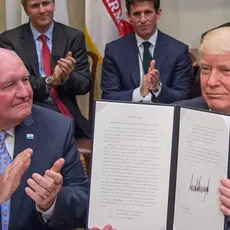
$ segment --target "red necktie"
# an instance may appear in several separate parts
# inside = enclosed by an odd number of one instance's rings
[[[42,34],[40,37],[43,43],[42,50],[42,55],[43,65],[46,76],[50,76],[52,75],[51,62],[51,56],[49,48],[47,44],[46,37],[46,35]],[[52,87],[51,91],[51,95],[54,101],[61,112],[63,114],[68,116],[72,118],[72,116],[68,109],[67,108],[59,98],[57,92],[56,88],[54,87]]]

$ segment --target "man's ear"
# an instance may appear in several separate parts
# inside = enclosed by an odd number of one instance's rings
[[[162,13],[162,9],[160,7],[156,13],[156,17],[158,21],[161,17]]]
[[[54,6],[54,12],[56,8],[55,0],[53,0]]]
[[[132,24],[132,21],[129,13],[127,12],[126,11],[126,16],[129,23]]]
[[[23,6],[24,12],[25,12],[27,16],[29,16],[28,13],[28,12],[27,8]]]

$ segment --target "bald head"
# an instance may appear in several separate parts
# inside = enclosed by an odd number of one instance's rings
[[[222,27],[217,29],[216,29],[209,32],[207,34],[202,41],[199,50],[202,57],[203,53],[216,54],[222,54],[230,52],[230,40],[229,42],[230,34],[230,27]]]
[[[9,50],[1,48],[0,49],[0,73],[1,75],[2,71],[12,71],[18,67],[25,68],[25,67],[22,61],[14,51]]]
[[[25,66],[22,61],[17,54],[12,51],[0,48],[0,109],[0,130],[5,130],[16,126],[22,122],[31,112],[33,94],[31,86],[30,87],[28,72]]]

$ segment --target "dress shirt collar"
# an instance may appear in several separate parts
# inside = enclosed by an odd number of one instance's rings
[[[0,130],[1,131],[3,131],[8,134],[12,137],[15,137],[15,127],[11,127],[13,128],[10,128],[6,130]]]
[[[52,23],[50,27],[47,31],[48,32],[44,33],[48,39],[52,41],[52,37],[54,25],[54,23]],[[33,36],[34,40],[36,40],[40,37],[41,33],[38,31],[30,24],[30,26]]]
[[[158,30],[156,30],[156,32],[147,40],[145,40],[140,37],[135,33],[136,38],[137,42],[137,46],[140,47],[140,46],[144,41],[148,41],[155,47],[158,34]]]

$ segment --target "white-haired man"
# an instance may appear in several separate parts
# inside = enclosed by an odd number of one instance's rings
[[[0,48],[0,160],[0,230],[21,230],[30,229],[37,230],[60,229],[72,229],[81,226],[80,220],[85,217],[87,211],[88,195],[88,179],[84,172],[76,146],[74,137],[72,120],[65,116],[47,109],[37,106],[32,106],[33,91],[29,82],[29,74],[22,61],[16,54],[11,51]]]
[[[183,101],[176,103],[183,106],[187,106],[197,108],[210,110],[230,115],[230,44],[229,40],[230,34],[230,27],[223,27],[210,31],[205,37],[202,42],[199,50],[200,80],[202,96],[194,99]],[[230,217],[230,180],[227,178],[220,178],[221,185],[219,189],[220,195],[220,209],[225,216]],[[228,217],[225,227],[226,230],[230,229],[230,220]],[[114,229],[110,226],[106,226],[104,230],[111,230]],[[93,228],[93,230],[98,230],[98,228]]]

